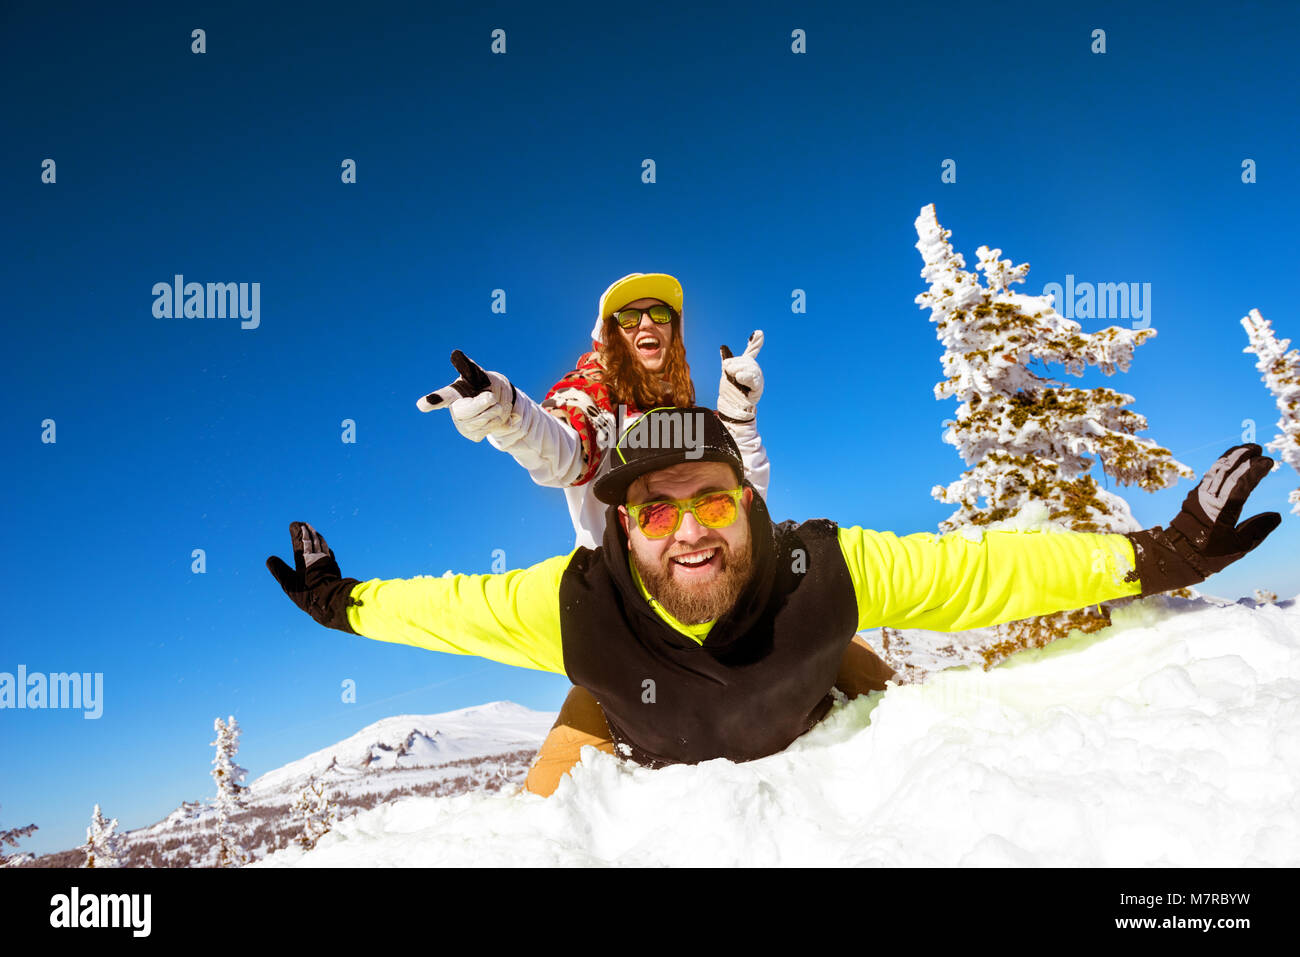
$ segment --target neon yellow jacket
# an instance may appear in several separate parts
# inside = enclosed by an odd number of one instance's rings
[[[1122,579],[1136,565],[1131,541],[1120,534],[994,530],[969,539],[965,533],[918,533],[905,536],[854,527],[839,529],[838,536],[857,600],[859,630],[884,626],[945,631],[967,630],[1092,605],[1109,599],[1140,594],[1141,583]],[[564,674],[559,592],[561,578],[574,552],[506,573],[366,581],[353,586],[347,620],[355,632],[365,637],[443,652],[478,656],[507,664]],[[633,569],[633,579],[659,616],[680,632],[703,644],[711,624],[689,626],[679,623],[653,601]]]

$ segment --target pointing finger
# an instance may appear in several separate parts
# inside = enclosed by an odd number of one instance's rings
[[[454,350],[451,355],[451,361],[453,365],[460,374],[469,390],[461,393],[468,397],[491,389],[492,385],[487,373],[460,350]],[[453,384],[460,386],[460,382]]]

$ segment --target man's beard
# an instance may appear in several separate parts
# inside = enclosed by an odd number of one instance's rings
[[[716,546],[724,560],[724,569],[720,576],[705,585],[684,586],[675,580],[672,574],[670,560],[663,565],[653,566],[646,564],[634,553],[632,557],[642,581],[650,595],[674,618],[683,624],[694,625],[716,620],[732,608],[750,579],[753,570],[751,537],[738,553],[719,540]]]

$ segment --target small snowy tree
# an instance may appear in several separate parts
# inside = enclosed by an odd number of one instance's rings
[[[1024,283],[1030,265],[1000,259],[1001,249],[978,248],[980,278],[965,268],[964,256],[954,251],[932,205],[923,208],[915,223],[929,290],[915,297],[919,307],[929,309],[944,351],[942,362],[945,378],[934,388],[935,399],[958,398],[957,418],[946,422],[945,442],[955,446],[969,467],[957,481],[931,490],[936,499],[959,507],[939,527],[945,532],[968,526],[1056,527],[1079,532],[1126,532],[1140,529],[1125,500],[1098,485],[1089,473],[1096,459],[1118,485],[1134,484],[1151,493],[1195,474],[1163,447],[1134,435],[1147,428],[1146,418],[1128,408],[1135,398],[1104,387],[1087,389],[1068,386],[1031,370],[1030,363],[1057,364],[1076,377],[1093,365],[1107,375],[1129,367],[1134,349],[1157,333],[1152,329],[1133,330],[1113,326],[1090,334],[1055,310],[1050,295],[1030,296],[1011,291],[1012,284]],[[1040,647],[1076,628],[1091,633],[1111,623],[1105,605],[997,626],[995,642],[981,652],[987,666],[1021,648]]]
[[[1276,604],[1278,600],[1277,594],[1273,591],[1259,588],[1255,588],[1254,593],[1255,599],[1258,604]]]
[[[324,834],[329,832],[339,819],[340,812],[337,804],[327,797],[324,786],[316,781],[313,776],[299,795],[291,810],[294,817],[302,822],[302,831],[296,840],[304,850],[310,850]]]
[[[116,868],[122,866],[121,861],[122,850],[120,836],[116,833],[117,819],[106,820],[102,814],[100,806],[96,803],[92,815],[91,823],[87,830],[87,841],[83,848],[86,855],[84,868]]]
[[[0,830],[0,867],[10,866],[30,858],[27,854],[7,855],[3,849],[7,846],[16,848],[19,840],[34,833],[38,828],[34,823],[25,826]]]
[[[217,748],[211,773],[217,785],[217,793],[214,804],[217,810],[217,866],[222,868],[240,866],[248,862],[249,856],[242,845],[238,827],[233,818],[244,809],[244,787],[241,783],[247,771],[235,763],[241,731],[235,718],[231,715],[226,723],[218,717],[213,723],[218,738],[210,743]]]
[[[1243,351],[1257,356],[1256,367],[1276,400],[1276,404],[1281,413],[1277,425],[1281,432],[1265,448],[1280,455],[1281,459],[1300,473],[1300,350],[1293,349],[1287,352],[1291,339],[1277,340],[1268,320],[1264,319],[1258,309],[1252,309],[1248,315],[1240,320],[1251,342]],[[1300,489],[1295,489],[1289,495],[1293,513],[1300,514]]]

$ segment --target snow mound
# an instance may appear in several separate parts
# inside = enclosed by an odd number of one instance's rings
[[[837,865],[842,866],[1300,866],[1300,605],[1293,599],[1272,606],[1157,597],[1113,609],[1113,627],[1017,655],[990,672],[962,667],[855,701],[842,701],[820,725],[780,754],[740,765],[723,760],[648,771],[587,748],[583,762],[549,800],[522,792],[408,799],[377,807],[342,823],[309,853],[293,848],[271,855],[257,866]]]

